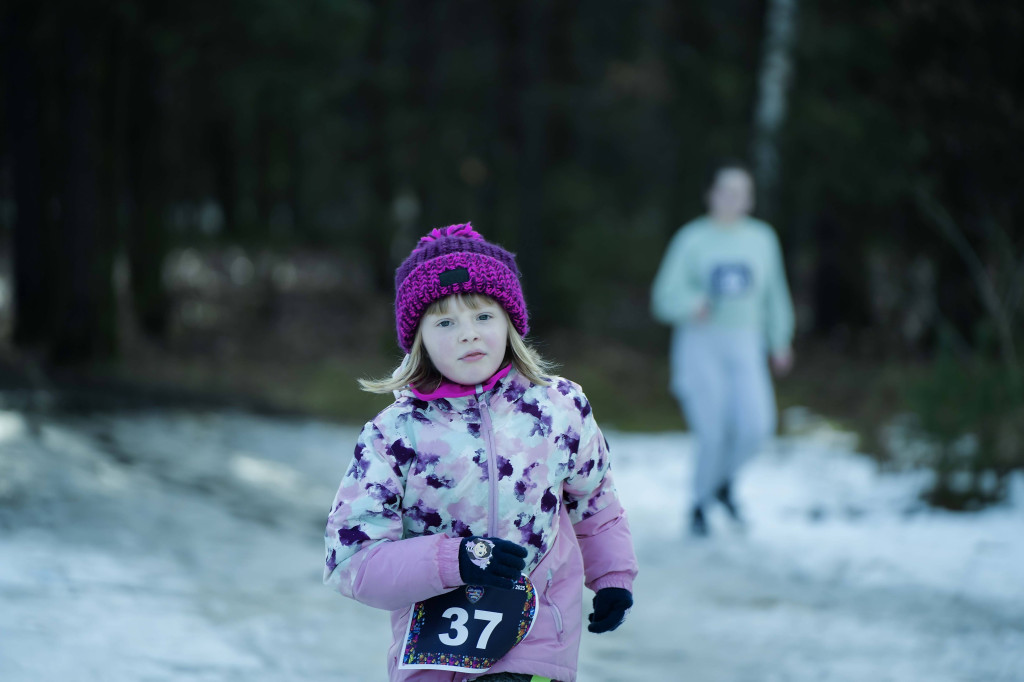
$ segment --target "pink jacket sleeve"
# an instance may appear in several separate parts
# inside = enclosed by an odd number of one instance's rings
[[[606,587],[619,587],[633,592],[633,581],[639,571],[634,551],[628,522],[624,511],[617,499],[598,512],[575,524],[574,528],[583,558],[586,586],[595,592]]]
[[[399,439],[390,442],[375,424],[369,422],[360,434],[353,459],[336,494],[325,532],[326,558],[324,582],[346,596],[371,606],[391,610],[404,608],[420,600],[438,595],[461,584],[458,563],[459,539],[438,535],[404,538],[401,508],[411,449]]]
[[[610,469],[610,455],[605,438],[597,424],[590,405],[581,391],[575,399],[582,418],[579,446],[572,473],[566,481],[562,492],[583,556],[586,586],[595,591],[605,587],[619,587],[632,591],[632,582],[639,571],[626,514],[617,497]]]
[[[462,584],[458,564],[459,538],[450,538],[444,535],[431,535],[395,541],[384,541],[362,550],[352,557],[347,574],[348,580],[337,586],[341,593],[369,606],[390,610],[402,609],[418,601],[442,594]]]

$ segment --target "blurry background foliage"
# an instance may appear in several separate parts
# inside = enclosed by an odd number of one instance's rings
[[[0,320],[5,385],[33,387],[112,382],[253,397],[272,405],[352,421],[366,420],[387,401],[356,391],[355,377],[387,372],[398,360],[391,317],[392,271],[420,235],[432,227],[466,221],[519,254],[537,344],[588,391],[603,422],[625,428],[678,428],[682,423],[666,387],[668,332],[648,317],[648,289],[664,249],[677,227],[700,213],[707,169],[718,157],[750,158],[772,7],[794,8],[795,38],[785,49],[793,71],[778,137],[778,180],[758,211],[780,234],[798,314],[797,370],[777,386],[782,406],[802,404],[860,431],[864,450],[891,460],[880,433],[894,418],[912,412],[938,473],[934,501],[955,507],[997,499],[1005,472],[1021,465],[1021,333],[1024,326],[1024,233],[1019,183],[1024,174],[1024,109],[1020,84],[1024,11],[1017,0],[930,0],[643,2],[346,0],[110,1],[8,0],[0,14],[3,96],[0,156]]]

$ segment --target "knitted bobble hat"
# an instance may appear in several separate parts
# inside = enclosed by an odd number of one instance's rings
[[[499,246],[486,241],[468,222],[432,230],[429,234],[421,238],[413,251],[396,270],[395,285],[395,309],[398,344],[406,353],[410,352],[421,317],[432,303],[449,295],[471,293],[489,296],[502,305],[519,334],[525,336],[528,331],[528,315],[519,279],[520,274],[513,255]]]

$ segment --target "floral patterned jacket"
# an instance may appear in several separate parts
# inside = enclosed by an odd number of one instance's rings
[[[371,606],[391,610],[395,638],[388,658],[391,680],[471,680],[473,675],[397,669],[397,657],[412,604],[463,585],[458,568],[459,539],[473,535],[499,537],[527,548],[526,569],[540,595],[540,612],[530,635],[489,670],[537,674],[561,680],[574,680],[582,622],[582,584],[596,591],[604,587],[631,588],[637,569],[628,525],[612,481],[608,446],[582,390],[575,383],[553,376],[549,386],[535,385],[513,369],[489,390],[479,385],[472,396],[423,400],[407,390],[363,428],[330,512],[325,535],[327,557],[323,581],[344,595]]]

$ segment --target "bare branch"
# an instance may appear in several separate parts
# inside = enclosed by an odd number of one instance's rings
[[[1015,378],[1019,373],[1019,367],[1011,324],[1012,319],[1005,302],[1000,299],[995,283],[985,268],[983,262],[962,231],[942,205],[937,202],[923,187],[918,186],[915,192],[915,197],[919,207],[953,246],[967,265],[982,303],[987,310],[995,325],[998,333],[1002,357]]]
[[[962,231],[943,206],[935,201],[924,188],[918,187],[914,194],[918,205],[963,258],[969,269],[983,303],[992,315],[998,317],[1003,317],[1003,307],[994,283],[985,268],[983,262]]]
[[[1024,301],[1024,256],[1022,256],[1015,270],[1011,276],[1005,303],[1007,314],[1011,323],[1012,323],[1016,315],[1020,310]]]

